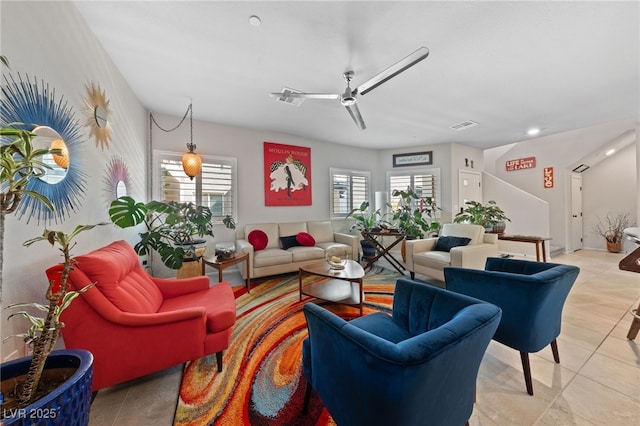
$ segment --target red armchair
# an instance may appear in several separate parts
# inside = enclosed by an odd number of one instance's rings
[[[151,277],[144,271],[133,248],[126,241],[118,241],[78,257],[68,280],[72,290],[78,290],[95,281],[95,285],[75,300],[64,312],[61,318],[65,325],[62,332],[66,348],[88,349],[94,356],[94,368],[93,391],[208,355],[216,352],[218,371],[222,371],[222,351],[229,347],[231,330],[236,318],[235,298],[228,282],[222,282],[210,286],[208,278],[204,276],[184,279],[164,279]],[[46,271],[50,280],[59,268],[53,267]]]

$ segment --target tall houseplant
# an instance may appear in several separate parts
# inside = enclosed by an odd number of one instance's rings
[[[357,230],[361,232],[371,230],[381,225],[388,224],[383,218],[384,214],[379,209],[375,210],[369,208],[371,204],[367,201],[363,201],[359,207],[353,209],[347,214],[346,218],[352,218],[355,220],[350,229],[351,232]],[[371,257],[375,256],[376,251],[372,244],[364,239],[360,241],[364,257]]]
[[[0,128],[0,186],[2,190],[0,197],[0,299],[1,299],[3,260],[5,216],[15,212],[24,196],[29,196],[36,199],[51,209],[55,208],[50,200],[41,194],[27,189],[30,179],[43,177],[49,167],[41,160],[42,156],[48,153],[58,153],[59,150],[39,149],[34,149],[32,141],[36,135],[28,131],[18,128],[21,123],[11,123]]]
[[[40,241],[48,241],[53,247],[57,245],[63,256],[59,279],[51,279],[48,284],[45,295],[48,304],[30,303],[17,303],[9,305],[8,309],[23,309],[12,314],[8,317],[24,317],[30,325],[26,332],[16,336],[23,338],[26,343],[31,345],[33,353],[26,376],[23,381],[18,379],[14,395],[5,395],[5,400],[3,406],[3,414],[9,413],[15,408],[23,408],[37,400],[45,394],[53,390],[50,386],[57,387],[59,383],[44,384],[42,378],[46,361],[51,354],[60,334],[63,325],[60,319],[62,312],[71,304],[73,300],[93,285],[92,284],[78,291],[69,291],[67,280],[69,273],[73,267],[73,260],[71,256],[71,251],[75,245],[74,239],[78,234],[107,223],[102,223],[95,225],[78,225],[69,235],[63,232],[46,229],[42,235],[24,242],[23,245],[28,246]],[[44,318],[33,315],[24,308],[32,308],[46,313]]]
[[[400,201],[397,208],[394,212],[393,219],[394,223],[405,233],[407,239],[423,238],[425,234],[430,235],[438,232],[441,226],[435,215],[437,208],[432,197],[428,197],[421,199],[411,187],[406,190],[395,190],[391,193],[393,197],[400,197]],[[428,219],[424,219],[426,214]]]
[[[211,210],[207,207],[184,202],[168,201],[151,201],[147,203],[138,202],[128,195],[117,199],[112,202],[108,213],[113,223],[122,228],[132,227],[144,223],[146,227],[146,232],[139,233],[141,240],[133,246],[139,256],[150,255],[155,251],[159,254],[164,265],[172,269],[180,269],[185,259],[197,259],[196,246],[198,242],[197,235],[201,240],[206,236],[214,237],[211,221],[213,216]],[[224,225],[230,229],[235,229],[235,222],[231,216],[226,216],[223,220]]]

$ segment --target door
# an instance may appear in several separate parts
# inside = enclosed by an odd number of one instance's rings
[[[465,207],[465,202],[472,201],[482,202],[481,174],[477,172],[472,172],[464,170],[459,170],[458,207],[458,211],[453,213],[457,213]]]
[[[583,226],[582,203],[582,176],[576,173],[572,173],[571,178],[571,247],[572,251],[580,250],[583,246]]]

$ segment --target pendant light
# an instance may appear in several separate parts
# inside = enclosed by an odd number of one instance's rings
[[[201,172],[202,161],[200,156],[195,152],[196,146],[193,142],[193,128],[192,107],[192,103],[190,103],[181,121],[174,127],[170,129],[165,129],[158,124],[152,114],[150,114],[150,122],[156,125],[161,130],[165,132],[171,132],[179,128],[186,119],[188,114],[190,125],[190,141],[186,144],[188,151],[182,157],[182,164],[184,172],[191,180]]]
[[[202,163],[201,157],[195,152],[196,146],[193,142],[193,133],[192,110],[192,104],[189,105],[190,123],[190,142],[186,145],[189,151],[182,156],[182,163],[183,169],[185,173],[191,180],[200,173],[201,169]]]

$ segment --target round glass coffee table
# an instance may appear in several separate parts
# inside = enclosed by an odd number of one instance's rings
[[[346,260],[343,269],[332,269],[328,262],[324,260],[303,266],[299,268],[299,285],[300,301],[304,295],[335,303],[358,307],[362,316],[363,310],[364,295],[363,286],[363,279],[365,272],[361,265],[357,262],[353,260]],[[329,279],[303,285],[303,278],[308,275],[329,278]]]

